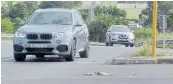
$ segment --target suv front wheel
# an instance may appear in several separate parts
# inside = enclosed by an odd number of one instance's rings
[[[15,52],[14,57],[15,61],[25,61],[26,57],[26,55],[20,54],[16,54]]]
[[[64,59],[67,61],[74,61],[75,60],[76,52],[76,41],[74,39],[72,42],[71,49],[70,53],[71,51],[70,55],[69,55]]]

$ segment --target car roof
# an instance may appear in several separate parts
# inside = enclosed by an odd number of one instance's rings
[[[39,9],[34,12],[73,12],[78,10],[72,10],[64,8],[48,8],[44,9]]]

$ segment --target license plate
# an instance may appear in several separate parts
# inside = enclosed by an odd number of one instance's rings
[[[47,44],[31,44],[31,47],[34,48],[47,48]]]
[[[119,39],[122,41],[127,41],[127,39]]]

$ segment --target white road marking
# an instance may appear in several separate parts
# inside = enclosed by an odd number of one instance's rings
[[[1,59],[1,62],[13,59],[15,58],[7,58],[5,59]]]

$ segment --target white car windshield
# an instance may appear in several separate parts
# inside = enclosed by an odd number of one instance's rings
[[[67,12],[38,12],[34,13],[34,14],[29,21],[28,24],[52,24],[67,25],[71,25],[73,23],[72,18],[72,14]]]
[[[124,26],[112,26],[111,29],[111,31],[116,32],[131,32],[131,31],[128,27]]]

